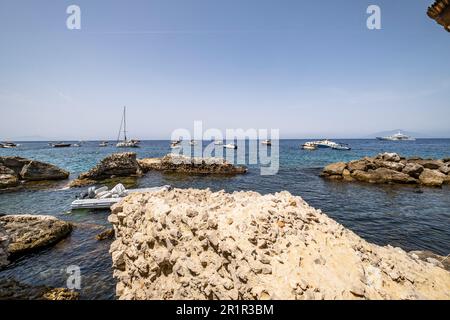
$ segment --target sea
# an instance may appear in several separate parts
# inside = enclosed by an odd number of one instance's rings
[[[348,161],[385,152],[395,152],[407,157],[417,156],[425,158],[450,158],[450,139],[419,139],[415,141],[394,142],[371,139],[347,140],[334,140],[351,146],[351,151],[320,149],[313,151],[301,150],[300,146],[307,140],[279,140],[279,169],[277,175],[261,175],[259,164],[248,164],[249,172],[244,175],[232,176],[196,176],[151,172],[139,179],[134,187],[150,187],[168,185],[179,188],[209,188],[214,191],[223,190],[230,191],[251,190],[266,194],[286,190],[298,196],[368,241],[381,245],[390,245],[407,250],[428,250],[446,257],[450,252],[450,185],[439,188],[397,185],[375,185],[330,181],[319,177],[320,170],[327,164],[340,161]],[[70,204],[83,189],[63,189],[67,181],[32,187],[22,191],[0,194],[0,214],[45,214],[76,223],[71,235],[54,246],[20,258],[0,272],[0,282],[12,279],[25,284],[37,286],[67,287],[68,269],[72,265],[80,268],[81,284],[79,291],[82,299],[115,299],[115,281],[112,274],[111,259],[108,251],[112,240],[98,241],[95,236],[110,227],[107,219],[109,212],[105,210],[101,211],[84,210],[70,211]],[[99,147],[99,142],[82,142],[80,147],[62,148],[51,148],[47,142],[21,142],[19,147],[14,149],[0,149],[0,156],[18,156],[52,163],[71,172],[71,179],[88,170],[105,157],[113,153],[125,151],[137,152],[139,158],[160,157],[171,152],[170,141],[141,141],[141,148],[129,150],[115,148],[115,143],[111,142],[109,147]],[[228,148],[225,152],[237,152]]]

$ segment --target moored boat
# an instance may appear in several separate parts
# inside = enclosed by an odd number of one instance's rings
[[[238,148],[236,144],[229,143],[231,144],[227,144],[223,145],[224,148],[231,149],[236,149]]]
[[[314,150],[318,148],[328,148],[336,150],[341,150],[346,151],[351,150],[351,147],[345,144],[340,144],[330,140],[326,139],[322,140],[307,142],[302,146],[303,149],[308,150]]]
[[[317,147],[314,143],[310,142],[305,142],[307,143],[303,144],[301,148],[304,150],[316,150],[317,148]]]
[[[58,142],[60,143],[50,143],[49,145],[54,148],[63,148],[70,147],[73,145],[69,143]]]
[[[118,141],[116,145],[117,148],[138,148],[139,146],[139,140],[129,140],[127,139],[126,120],[126,107],[124,107],[123,111],[123,115],[120,128],[118,137]],[[121,135],[123,131],[124,137],[123,141],[119,139]]]
[[[376,137],[376,139],[384,141],[413,141],[417,140],[413,137],[403,134],[399,131],[399,132],[393,135],[384,137]]]
[[[264,145],[266,145],[271,146],[272,144],[271,140],[269,139],[265,140],[264,139],[261,143]]]
[[[1,143],[0,144],[0,148],[16,148],[18,145],[12,142],[6,141]]]

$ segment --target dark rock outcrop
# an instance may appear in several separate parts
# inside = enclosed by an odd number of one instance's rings
[[[20,175],[23,180],[28,181],[33,181],[56,180],[63,180],[68,178],[70,173],[57,167],[53,165],[37,161],[31,161],[22,168]]]
[[[169,154],[161,158],[156,158],[142,159],[138,161],[145,173],[153,170],[165,172],[171,172],[191,174],[218,174],[229,175],[242,174],[247,172],[247,168],[244,166],[236,166],[228,162],[224,159],[211,157],[210,158],[188,157],[183,155]]]
[[[442,160],[414,158],[406,159],[394,153],[380,154],[373,158],[368,157],[358,160],[351,161],[347,163],[342,162],[330,164],[323,169],[321,176],[333,180],[358,181],[379,184],[420,184],[426,186],[439,187],[450,182],[450,169],[448,163]]]
[[[409,175],[414,178],[419,178],[420,174],[424,171],[424,167],[419,164],[415,163],[407,163],[403,169],[402,172]]]
[[[70,173],[54,165],[34,160],[27,159],[19,157],[0,157],[0,189],[3,189],[17,187],[21,181],[39,181],[62,180],[67,179]]]
[[[0,217],[0,228],[4,229],[8,238],[8,253],[11,258],[14,258],[30,252],[33,252],[56,243],[67,236],[72,230],[72,225],[69,223],[58,219],[52,216],[32,215],[7,215]]]
[[[142,171],[140,166],[136,159],[136,153],[127,152],[125,153],[121,153],[113,154],[105,158],[97,165],[86,173],[82,173],[78,178],[70,183],[70,187],[78,187],[92,184],[119,177],[128,177],[133,176],[137,177],[142,175]]]

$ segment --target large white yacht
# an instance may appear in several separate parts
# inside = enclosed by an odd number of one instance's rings
[[[390,136],[382,137],[377,137],[378,140],[391,141],[413,141],[416,139],[413,137],[411,137],[400,132]]]

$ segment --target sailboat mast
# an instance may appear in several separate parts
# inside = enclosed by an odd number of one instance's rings
[[[127,141],[127,137],[126,122],[126,106],[124,106],[124,112],[123,116],[124,120],[124,140]]]

